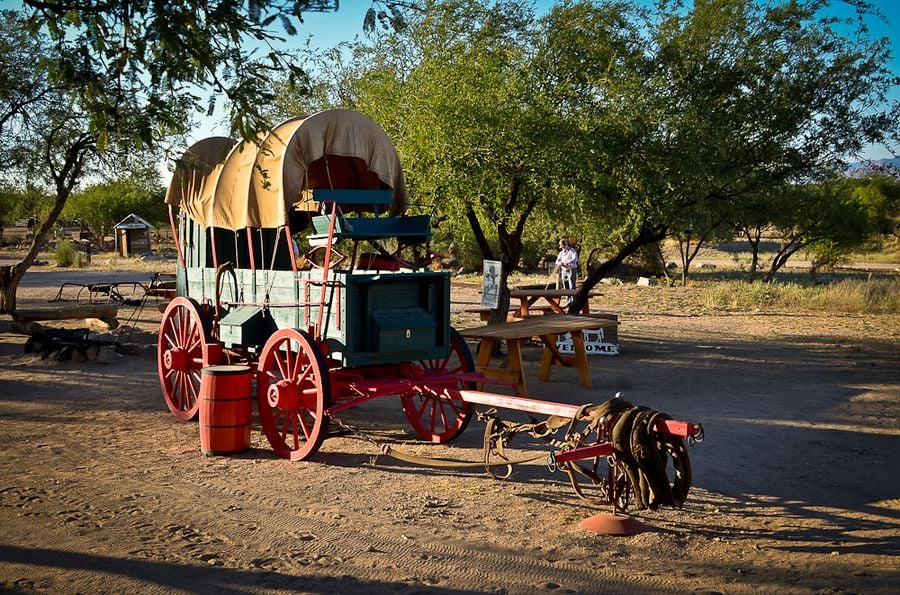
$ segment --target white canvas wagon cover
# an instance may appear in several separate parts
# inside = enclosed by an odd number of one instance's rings
[[[285,224],[292,209],[315,211],[318,207],[311,199],[311,191],[319,188],[392,190],[393,196],[390,215],[401,215],[408,206],[407,189],[395,147],[383,129],[367,116],[350,109],[327,110],[304,118],[293,118],[276,126],[256,142],[240,141],[222,137],[211,137],[195,143],[183,154],[167,191],[166,202],[182,209],[201,226],[238,230],[248,227],[276,228]]]

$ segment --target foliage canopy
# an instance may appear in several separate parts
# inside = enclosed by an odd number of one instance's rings
[[[485,258],[494,257],[495,247],[511,268],[517,266],[526,236],[545,242],[566,229],[604,248],[609,259],[591,271],[584,288],[589,289],[623,259],[648,244],[708,221],[725,230],[758,208],[799,202],[797,187],[834,178],[867,143],[897,142],[900,105],[888,105],[887,92],[899,83],[889,68],[889,40],[874,38],[863,24],[875,11],[867,2],[852,2],[854,17],[842,20],[828,15],[829,0],[760,3],[737,0],[662,1],[649,6],[631,1],[562,1],[540,18],[526,2],[476,0],[431,0],[398,31],[387,31],[322,56],[313,85],[320,107],[335,106],[364,110],[384,125],[399,147],[414,195],[433,203],[453,237],[470,228]],[[293,92],[283,89],[277,100],[284,108]],[[763,214],[767,223],[791,206]],[[528,235],[529,224],[539,223],[545,232]],[[820,209],[823,218],[840,209]]]

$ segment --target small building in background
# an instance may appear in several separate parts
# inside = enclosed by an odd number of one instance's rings
[[[139,216],[132,213],[115,225],[115,235],[116,251],[120,256],[127,257],[145,255],[152,253],[151,246],[150,231],[153,227],[151,224]]]

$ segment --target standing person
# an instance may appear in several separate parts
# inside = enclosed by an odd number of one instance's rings
[[[559,274],[562,282],[563,289],[575,289],[575,285],[578,263],[578,255],[574,248],[571,247],[567,239],[560,239],[559,246],[560,250],[555,263],[555,267]],[[571,298],[566,302],[572,302]]]

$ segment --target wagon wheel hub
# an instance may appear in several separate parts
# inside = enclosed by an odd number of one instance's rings
[[[189,367],[190,357],[188,351],[180,347],[175,347],[165,351],[163,355],[164,364],[167,369],[181,371],[186,371]]]
[[[276,407],[285,410],[296,410],[301,402],[299,389],[298,385],[287,380],[281,380],[269,386],[267,393],[267,400],[269,405],[274,408]]]

